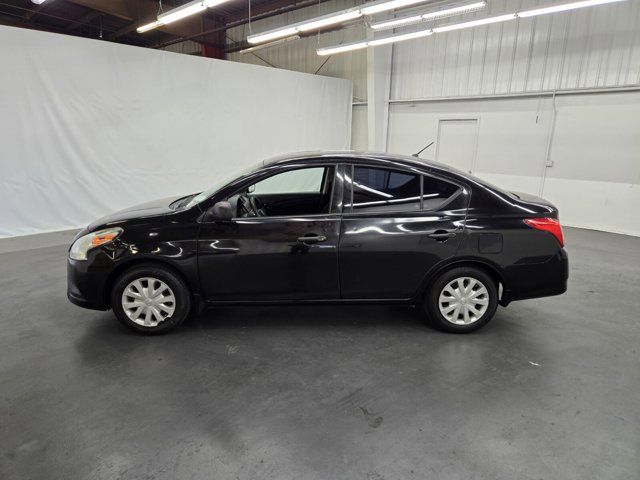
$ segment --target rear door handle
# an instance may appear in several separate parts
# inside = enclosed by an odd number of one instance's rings
[[[456,232],[452,231],[441,230],[437,230],[433,233],[428,235],[429,238],[432,238],[439,242],[443,242],[451,238],[456,236]]]
[[[298,238],[297,241],[298,243],[309,244],[314,244],[326,241],[327,237],[325,236],[320,235],[318,236],[303,236]]]

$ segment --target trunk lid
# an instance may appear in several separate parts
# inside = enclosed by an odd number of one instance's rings
[[[521,192],[511,192],[518,201],[519,204],[534,216],[548,217],[558,219],[558,208],[548,200],[538,196]]]

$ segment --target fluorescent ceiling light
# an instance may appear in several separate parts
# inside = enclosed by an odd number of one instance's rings
[[[135,30],[139,33],[143,33],[156,28],[162,25],[160,22],[156,21],[140,26]]]
[[[270,47],[287,43],[291,41],[300,39],[300,35],[295,35],[290,37],[281,39],[271,42],[250,47],[239,51],[238,53],[243,54],[252,52],[258,50],[265,49]]]
[[[581,8],[595,6],[614,2],[627,1],[625,0],[588,0],[582,1],[556,5],[519,12],[516,15],[523,18],[540,15],[559,12]]]
[[[247,37],[248,43],[254,44],[266,42],[281,38],[283,38],[294,35],[298,33],[298,29],[295,27],[290,27],[282,29],[266,32],[262,34],[251,35]]]
[[[158,16],[158,20],[161,24],[165,25],[182,19],[187,17],[201,12],[207,8],[201,0],[195,0],[184,5],[184,6],[173,9],[165,13]]]
[[[424,30],[410,33],[391,36],[378,39],[372,40],[368,42],[368,46],[376,46],[408,40],[428,36],[433,34],[433,30]]]
[[[489,24],[511,20],[515,19],[517,18],[515,13],[508,14],[492,17],[485,18],[461,23],[432,28],[435,33],[439,33],[456,30]]]
[[[384,21],[372,24],[371,28],[375,30],[381,30],[399,27],[421,22],[449,16],[467,13],[478,10],[486,6],[486,1],[482,1],[473,3],[436,11],[429,12],[424,14]]]
[[[361,9],[361,12],[365,15],[371,15],[382,12],[406,7],[412,5],[420,3],[423,3],[427,0],[390,0],[392,1],[377,2],[369,4],[365,4]]]
[[[364,16],[425,2],[427,0],[385,0],[381,1],[367,3],[362,6],[340,11],[319,17],[278,28],[261,33],[247,36],[247,41],[252,44],[256,44],[290,36],[297,33],[320,29],[324,27],[341,23]]]
[[[361,15],[360,11],[354,10],[355,11],[350,11],[313,20],[303,24],[297,27],[299,31],[309,31],[318,29],[327,26],[348,21],[360,17]]]
[[[407,26],[413,24],[418,23],[423,21],[422,15],[415,15],[415,16],[400,18],[392,20],[385,21],[377,23],[371,24],[370,27],[375,30],[382,30],[394,28],[401,26]]]
[[[252,44],[256,44],[287,37],[303,32],[317,30],[324,27],[341,23],[361,17],[363,15],[358,8],[354,8],[345,10],[304,21],[289,25],[284,27],[271,30],[259,34],[249,35],[246,40]]]
[[[158,27],[172,23],[192,15],[194,15],[203,11],[210,7],[215,6],[230,0],[194,0],[186,4],[171,10],[158,16],[157,20],[141,26],[135,30],[139,33],[143,33]]]
[[[365,48],[369,45],[367,41],[360,41],[362,42],[357,42],[346,44],[330,47],[321,48],[317,49],[317,55],[323,56],[336,54]]]
[[[368,47],[378,46],[393,43],[424,37],[433,34],[433,32],[430,28],[429,30],[425,30],[403,34],[399,34],[390,36],[367,41],[363,41],[340,45],[332,47],[321,48],[317,50],[317,54],[323,56],[346,52],[360,49]]]
[[[485,18],[471,21],[437,27],[407,34],[400,34],[368,41],[361,41],[352,43],[317,49],[317,55],[330,55],[364,48],[371,46],[381,45],[430,35],[434,33],[439,33],[490,24],[499,22],[512,20],[521,17],[527,17],[552,13],[615,2],[625,1],[627,0],[586,0],[583,1],[554,5],[537,9]]]

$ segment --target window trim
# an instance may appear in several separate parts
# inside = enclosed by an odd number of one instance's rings
[[[420,214],[433,212],[438,210],[424,210],[424,178],[427,177],[448,183],[457,187],[458,189],[453,195],[448,198],[446,202],[441,205],[439,209],[445,206],[464,192],[467,187],[450,179],[414,168],[395,164],[393,166],[379,165],[368,163],[350,163],[345,165],[346,169],[350,169],[348,181],[345,178],[345,192],[349,190],[349,208],[347,209],[343,199],[342,216],[362,217],[367,216],[387,216],[393,214]],[[353,212],[353,181],[356,167],[372,168],[410,173],[420,176],[420,208],[417,210],[392,210],[381,212]]]
[[[329,210],[327,213],[322,213],[303,215],[283,215],[273,216],[251,217],[232,217],[231,222],[237,223],[240,221],[266,219],[288,219],[299,218],[339,216],[342,211],[334,212],[334,194],[336,186],[337,171],[341,164],[329,162],[323,163],[314,164],[296,164],[288,165],[281,170],[273,172],[264,171],[263,173],[272,173],[269,175],[256,175],[257,180],[244,182],[235,190],[230,194],[225,194],[224,198],[229,198],[237,194],[243,189],[249,186],[277,175],[292,171],[313,168],[324,168],[323,178],[322,182],[324,183],[327,168],[333,168],[333,181],[331,182]],[[295,192],[291,194],[297,193],[306,194],[315,192]]]

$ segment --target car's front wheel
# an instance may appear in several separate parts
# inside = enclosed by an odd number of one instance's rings
[[[476,330],[487,324],[494,315],[498,304],[498,295],[496,283],[485,271],[472,267],[456,267],[441,274],[432,285],[425,297],[425,308],[431,322],[435,327],[448,332],[465,333]]]
[[[111,294],[111,304],[114,312],[119,321],[129,328],[145,334],[158,334],[167,332],[179,326],[188,316],[191,306],[191,296],[188,288],[184,281],[170,269],[159,265],[151,264],[143,264],[131,268],[122,273],[114,283]]]

